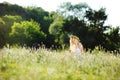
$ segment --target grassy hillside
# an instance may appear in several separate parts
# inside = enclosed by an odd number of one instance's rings
[[[89,52],[86,52],[85,55],[78,57],[72,57],[68,55],[69,53],[68,51],[64,51],[60,52],[57,51],[53,51],[41,48],[38,50],[34,50],[18,47],[14,48],[5,48],[0,50],[0,80],[120,80],[120,56],[114,56],[116,55],[106,53],[103,51],[94,50],[92,54],[89,54]],[[63,59],[64,54],[66,54],[66,57]]]

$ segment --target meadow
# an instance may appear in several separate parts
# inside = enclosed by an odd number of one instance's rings
[[[81,56],[77,57],[73,57],[69,55],[69,51],[66,50],[62,51],[48,50],[50,49],[41,48],[37,50],[23,47],[6,47],[0,50],[0,80],[120,80],[120,55],[117,55],[111,54],[108,52],[106,52],[103,50],[100,51],[96,49],[91,53],[90,52],[90,51],[85,52],[85,54]],[[65,57],[63,56],[66,55]]]

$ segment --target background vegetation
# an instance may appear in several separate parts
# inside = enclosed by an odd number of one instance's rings
[[[0,3],[0,46],[1,48],[7,44],[13,45],[17,44],[21,46],[26,46],[30,47],[34,45],[35,44],[43,44],[48,48],[52,47],[53,48],[68,48],[69,44],[69,39],[68,35],[72,34],[78,36],[86,49],[86,50],[90,49],[94,49],[96,46],[100,46],[106,50],[113,51],[115,50],[119,52],[120,50],[120,35],[119,30],[120,32],[120,28],[119,26],[117,27],[106,25],[104,24],[107,19],[107,16],[105,8],[101,8],[98,10],[93,10],[90,6],[85,3],[81,3],[77,4],[74,5],[69,2],[61,4],[57,11],[53,12],[48,12],[44,10],[40,7],[22,7],[18,5],[14,4],[9,4],[11,3],[3,2],[5,3]]]

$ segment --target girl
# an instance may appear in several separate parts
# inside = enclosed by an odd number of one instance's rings
[[[73,55],[79,56],[77,55],[82,55],[84,51],[83,46],[78,37],[71,35],[70,38],[70,51],[71,55],[72,55],[75,56]]]

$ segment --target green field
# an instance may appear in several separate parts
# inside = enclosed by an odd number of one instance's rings
[[[14,47],[12,48],[4,48],[0,50],[0,80],[120,80],[120,56],[118,55],[109,54],[109,53],[110,52],[106,53],[103,51],[94,50],[90,55],[90,53],[89,51],[85,53],[85,55],[78,57],[73,57],[69,56],[69,52],[67,51],[54,51],[41,48],[37,50],[32,50],[28,48]],[[63,60],[63,57],[66,53],[66,56]]]

